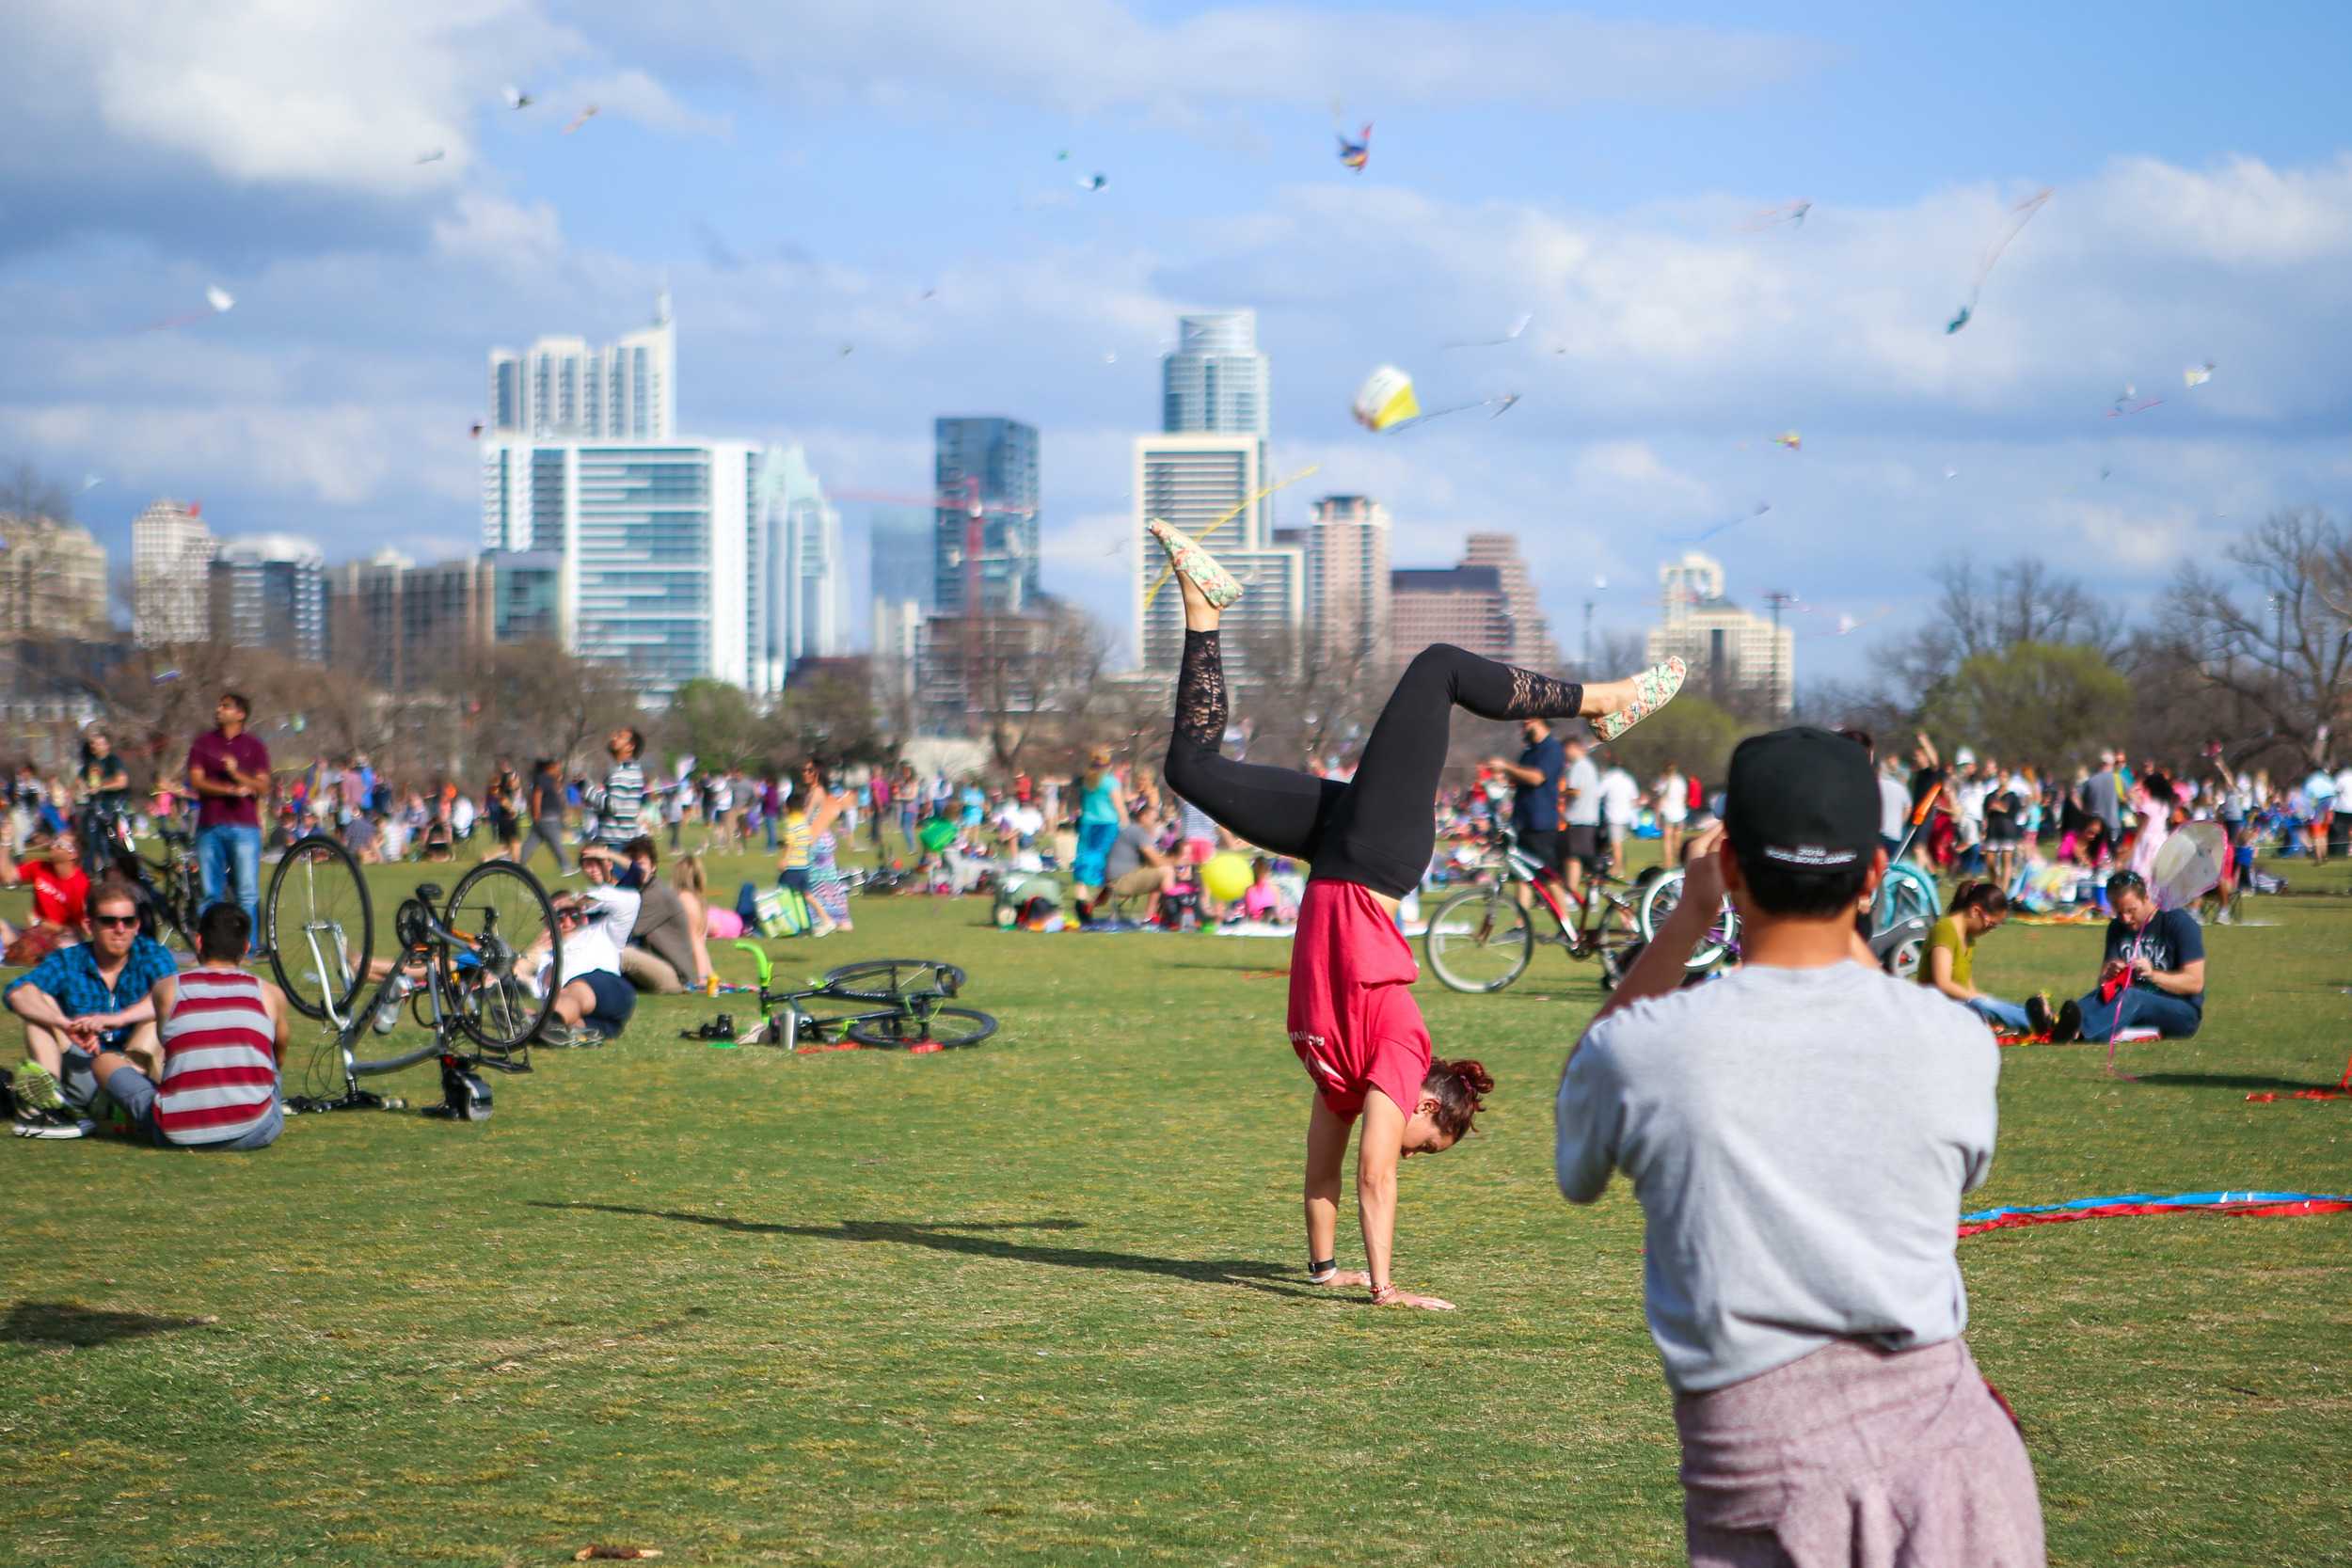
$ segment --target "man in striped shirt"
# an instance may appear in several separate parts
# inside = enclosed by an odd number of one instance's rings
[[[640,834],[639,820],[645,790],[640,759],[644,737],[633,726],[615,730],[608,738],[608,751],[614,760],[601,787],[590,786],[585,792],[586,801],[597,814],[597,841],[617,851]]]

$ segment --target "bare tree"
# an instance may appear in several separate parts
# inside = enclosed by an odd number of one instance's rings
[[[1940,592],[1927,622],[1892,650],[1891,670],[1917,704],[1969,659],[2027,642],[2092,648],[2111,661],[2123,653],[2123,618],[2115,608],[2097,599],[2076,579],[2053,572],[2036,557],[2020,557],[1983,572],[1968,558],[1947,559],[1931,573]]]
[[[638,697],[620,666],[576,657],[552,641],[508,644],[478,650],[462,667],[446,673],[444,692],[461,705],[469,727],[479,736],[468,747],[478,758],[485,749],[505,754],[551,757],[567,770],[587,754],[593,738],[616,726],[640,721]]]
[[[2352,538],[2334,519],[2314,508],[2280,511],[2233,543],[2226,553],[2237,569],[2234,579],[2193,564],[2183,568],[2165,596],[2152,664],[2182,683],[2179,692],[2224,693],[2258,729],[2225,737],[2233,758],[2281,745],[2295,752],[2298,766],[2326,760],[2330,734],[2344,722],[2352,698]]]
[[[46,517],[61,522],[72,520],[74,497],[66,487],[40,471],[33,463],[20,459],[0,468],[0,516]]]
[[[1109,659],[1109,640],[1100,624],[1076,606],[1056,601],[1041,615],[987,615],[964,619],[936,618],[930,623],[922,668],[925,704],[952,721],[960,719],[989,743],[993,767],[1000,773],[1013,773],[1032,747],[1052,755],[1066,736],[1082,732],[1103,688]]]
[[[1256,628],[1243,635],[1239,666],[1249,673],[1236,680],[1233,719],[1248,729],[1249,759],[1297,769],[1360,748],[1388,689],[1391,673],[1300,628]]]

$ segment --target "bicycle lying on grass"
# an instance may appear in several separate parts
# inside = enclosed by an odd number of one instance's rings
[[[555,914],[545,890],[528,871],[509,862],[488,860],[470,869],[445,900],[436,885],[422,884],[394,912],[398,953],[363,1004],[358,992],[371,976],[372,912],[364,878],[347,849],[332,839],[313,835],[290,847],[272,881],[263,915],[276,978],[296,1010],[330,1027],[297,1078],[302,1092],[287,1097],[288,1110],[398,1109],[401,1103],[358,1087],[360,1078],[394,1073],[437,1055],[441,1058],[447,1114],[467,1116],[469,1104],[487,1116],[488,1093],[462,1092],[474,1067],[516,1073],[531,1071],[527,1048],[552,1010],[553,993],[533,977],[543,953],[552,948]],[[430,1034],[425,1041],[390,1055],[362,1058],[358,1052],[369,1030],[389,1034],[404,1008]]]
[[[731,1037],[735,1043],[773,1045],[803,1053],[856,1049],[904,1050],[915,1055],[975,1046],[993,1036],[999,1024],[992,1015],[966,1007],[946,1006],[967,981],[960,967],[936,960],[901,958],[871,959],[836,967],[806,988],[771,991],[772,967],[764,951],[755,943],[740,941],[734,945],[753,955],[758,966],[758,1003],[764,1015],[760,1022],[738,1033],[724,1016],[682,1037],[710,1039]]]

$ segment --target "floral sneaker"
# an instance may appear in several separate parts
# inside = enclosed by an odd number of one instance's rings
[[[1220,610],[1235,602],[1243,594],[1243,585],[1215,561],[1202,547],[1182,531],[1157,518],[1149,519],[1147,528],[1168,551],[1173,570],[1194,583],[1212,606]]]
[[[1603,742],[1613,741],[1642,721],[1661,708],[1678,693],[1686,678],[1687,667],[1678,656],[1632,676],[1637,694],[1632,705],[1619,711],[1596,717],[1590,721],[1593,732]]]

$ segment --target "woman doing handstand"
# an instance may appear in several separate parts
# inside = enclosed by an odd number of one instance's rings
[[[1408,990],[1419,971],[1393,918],[1401,899],[1420,883],[1435,846],[1434,804],[1446,757],[1452,709],[1457,705],[1488,720],[1584,716],[1610,740],[1673,697],[1684,674],[1678,659],[1621,682],[1583,687],[1500,664],[1446,644],[1423,649],[1400,676],[1348,783],[1221,757],[1229,708],[1217,632],[1221,610],[1240,595],[1241,586],[1186,536],[1154,518],[1149,527],[1168,551],[1183,593],[1186,630],[1166,777],[1172,789],[1246,841],[1311,865],[1294,936],[1287,1026],[1292,1045],[1316,1088],[1307,1135],[1304,1203],[1311,1283],[1368,1285],[1374,1304],[1449,1309],[1451,1303],[1397,1290],[1391,1277],[1397,1164],[1405,1157],[1449,1148],[1469,1130],[1494,1081],[1476,1060],[1433,1060],[1431,1038]],[[1336,1263],[1337,1213],[1344,1150],[1358,1117],[1363,1120],[1356,1182],[1368,1272],[1342,1274]]]

